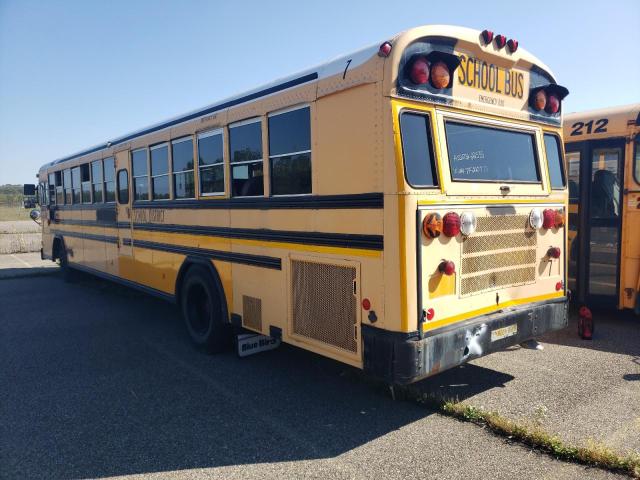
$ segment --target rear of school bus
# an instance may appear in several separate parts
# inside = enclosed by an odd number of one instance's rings
[[[395,171],[385,175],[385,329],[363,320],[364,369],[395,384],[409,383],[479,357],[534,338],[567,325],[566,257],[566,229],[567,195],[561,140],[561,104],[568,91],[557,84],[549,69],[515,42],[500,35],[463,28],[432,26],[409,30],[381,46],[380,55],[385,56],[384,85],[388,139],[385,153]],[[390,317],[399,319],[391,326]]]

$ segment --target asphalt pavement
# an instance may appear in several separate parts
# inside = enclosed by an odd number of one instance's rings
[[[82,275],[76,283],[67,284],[57,275],[0,279],[0,415],[0,478],[101,478],[120,475],[129,478],[344,478],[592,479],[619,478],[611,473],[561,461],[496,436],[479,427],[440,415],[411,401],[393,401],[384,389],[371,383],[355,369],[286,345],[276,350],[241,359],[233,353],[210,356],[192,348],[176,307],[137,292]],[[477,363],[456,370],[469,386],[466,397],[507,391],[512,382],[525,382],[515,371]],[[424,388],[456,389],[456,385],[441,376],[440,381]],[[507,351],[493,356],[515,354]]]

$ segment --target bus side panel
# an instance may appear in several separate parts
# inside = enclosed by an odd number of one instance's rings
[[[634,142],[628,142],[626,147],[625,162],[625,191],[630,192],[623,196],[622,219],[621,265],[620,294],[620,308],[635,308],[640,287],[640,237],[633,230],[635,226],[640,225],[640,186],[634,177],[634,163],[635,147]]]

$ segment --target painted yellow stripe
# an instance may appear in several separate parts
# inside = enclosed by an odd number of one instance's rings
[[[427,199],[418,201],[418,205],[430,205],[441,204],[445,209],[447,205],[461,204],[564,204],[564,198],[552,199],[540,199],[536,198],[522,199],[514,199],[510,198],[506,199],[491,199],[481,198],[479,199],[449,199],[446,201],[442,199],[438,200],[431,200]]]
[[[497,305],[493,305],[446,318],[441,320],[425,322],[423,325],[423,331],[427,331],[449,325],[457,322],[493,312],[502,309],[513,306],[521,305],[529,303],[533,303],[565,296],[563,292],[555,292],[553,293],[520,299],[516,299],[500,303]]]

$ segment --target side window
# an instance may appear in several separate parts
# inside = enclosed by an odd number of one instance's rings
[[[71,169],[71,178],[73,197],[73,201],[72,199],[73,204],[77,204],[81,203],[81,192],[80,171],[80,167],[75,167]]]
[[[51,205],[55,205],[56,203],[56,176],[53,172],[48,175],[48,204]]]
[[[562,189],[565,185],[565,175],[563,165],[563,160],[560,141],[559,137],[557,135],[549,134],[544,134],[545,149],[548,163],[549,173],[552,189]]]
[[[635,139],[634,160],[634,178],[636,183],[640,185],[640,134],[637,134]]]
[[[133,199],[134,201],[143,200],[149,200],[149,186],[148,167],[147,148],[132,151],[132,173]]]
[[[152,199],[155,200],[170,199],[169,177],[168,154],[168,146],[165,142],[164,144],[154,146],[150,148],[151,160],[151,173]]]
[[[210,132],[206,132],[198,135],[198,158],[200,185],[200,194],[205,196],[210,195],[222,195],[225,193],[223,156],[223,138],[222,129]]]
[[[113,157],[110,157],[103,160],[104,172],[104,192],[106,202],[115,202],[115,193],[116,189],[115,182],[115,162]]]
[[[90,168],[90,164],[84,164],[80,166],[81,174],[81,189],[82,203],[91,203],[91,187]]]
[[[569,199],[570,203],[578,203],[580,194],[580,166],[581,156],[580,152],[568,152],[566,155],[566,159],[568,171],[568,181]]]
[[[417,188],[432,187],[437,186],[437,181],[435,173],[435,168],[432,151],[432,143],[429,116],[423,114],[407,113],[402,113],[400,117],[400,121],[405,174],[407,182],[413,187]]]
[[[194,162],[193,145],[192,137],[188,137],[172,141],[172,162],[174,198],[178,199],[195,198]]]
[[[125,168],[118,171],[117,180],[118,178],[118,204],[129,204],[129,193],[128,176],[128,172]]]
[[[102,203],[104,200],[104,192],[102,160],[98,160],[91,163],[92,177],[92,185],[93,203]]]
[[[257,119],[247,122],[243,122],[229,128],[232,196],[260,196],[264,194],[263,169],[263,162],[261,120]]]
[[[268,121],[269,143],[269,153],[271,180],[271,195],[280,195],[311,194],[312,186],[311,173],[310,109],[308,106],[291,111],[269,115]]]
[[[72,192],[71,171],[69,168],[64,171],[64,195],[65,199],[64,203],[68,205],[72,204],[72,200],[73,196]]]
[[[57,171],[56,173],[55,171],[56,199],[56,203],[57,205],[61,205],[65,203],[64,193],[62,179],[62,171]]]

